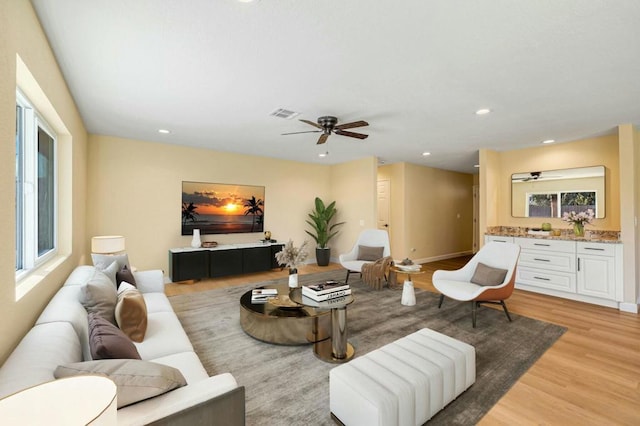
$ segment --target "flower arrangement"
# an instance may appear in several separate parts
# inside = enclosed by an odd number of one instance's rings
[[[587,209],[586,212],[582,212],[576,213],[575,211],[567,212],[563,213],[562,220],[566,222],[572,223],[574,228],[574,232],[576,236],[584,236],[584,224],[592,224],[595,216],[593,209]]]
[[[283,250],[275,254],[276,259],[279,264],[287,267],[291,270],[294,270],[306,260],[308,256],[308,253],[306,249],[308,244],[307,240],[304,241],[299,248],[295,248],[291,239],[284,245]]]

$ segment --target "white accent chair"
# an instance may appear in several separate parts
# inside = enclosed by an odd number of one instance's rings
[[[355,244],[349,253],[339,255],[339,263],[347,270],[347,274],[345,282],[348,282],[349,274],[356,273],[362,274],[362,268],[364,264],[373,262],[364,260],[358,260],[359,246],[378,247],[384,247],[382,257],[390,256],[390,246],[388,234],[386,230],[370,229],[365,229],[360,234]]]
[[[512,243],[494,242],[489,242],[482,247],[463,268],[452,271],[438,270],[434,272],[432,279],[433,285],[441,294],[438,307],[440,308],[445,296],[458,301],[470,301],[472,308],[472,326],[476,328],[476,319],[477,307],[482,304],[500,304],[510,322],[511,319],[504,300],[511,296],[515,285],[516,267],[520,252],[520,246]],[[507,269],[507,273],[502,283],[495,285],[481,285],[470,282],[477,268],[478,263],[482,263],[493,268]]]

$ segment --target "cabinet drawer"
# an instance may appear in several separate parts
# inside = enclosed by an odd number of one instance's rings
[[[491,235],[486,235],[485,238],[485,242],[495,241],[496,242],[502,242],[513,243],[514,241],[514,237],[503,236]]]
[[[599,243],[577,242],[577,252],[580,254],[598,255],[607,256],[615,256],[615,244]]]
[[[515,238],[515,243],[519,244],[522,249],[547,250],[558,252],[575,253],[576,251],[576,243],[572,241],[551,240],[531,238],[521,238],[517,237],[519,238]]]
[[[567,273],[548,271],[542,271],[538,269],[531,269],[524,267],[520,267],[517,269],[516,282],[529,285],[568,292],[576,293],[576,275]]]
[[[571,273],[575,273],[576,269],[576,261],[575,254],[571,253],[558,252],[539,250],[522,249],[520,255],[518,265],[521,266],[536,268],[547,270]]]

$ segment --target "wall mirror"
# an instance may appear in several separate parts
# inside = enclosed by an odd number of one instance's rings
[[[516,173],[511,176],[512,217],[550,217],[560,218],[564,212],[579,212],[593,209],[597,218],[605,218],[605,166],[594,166],[590,167]]]

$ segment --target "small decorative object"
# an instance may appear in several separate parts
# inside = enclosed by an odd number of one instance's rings
[[[270,239],[271,241],[271,232],[269,231],[265,231],[264,236],[265,236],[265,240],[269,241]]]
[[[561,234],[561,230],[559,229],[555,229],[551,231],[553,236],[560,236]]]
[[[409,265],[413,265],[413,261],[408,258],[404,258],[400,263],[400,265],[405,265],[403,266]]]
[[[205,248],[213,248],[217,246],[218,244],[217,242],[213,241],[209,241],[207,242],[202,242],[202,247]]]
[[[542,223],[541,227],[542,231],[551,231],[552,229],[552,225],[549,223]]]
[[[200,236],[200,230],[198,229],[194,229],[193,232],[193,237],[191,242],[191,246],[195,248],[200,248],[202,244]]]
[[[281,266],[285,266],[289,268],[289,287],[294,288],[298,286],[298,273],[297,268],[305,261],[308,256],[306,249],[308,242],[306,239],[299,248],[294,247],[292,239],[290,239],[281,251],[275,254],[276,260]]]
[[[586,212],[582,212],[576,213],[575,211],[563,213],[562,220],[573,224],[573,228],[575,236],[580,237],[584,237],[584,225],[593,223],[594,217],[594,211],[591,209],[587,209]]]

